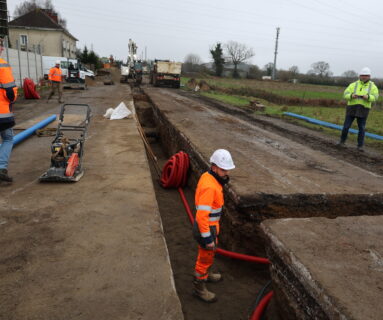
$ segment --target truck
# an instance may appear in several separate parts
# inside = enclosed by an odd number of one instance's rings
[[[150,76],[150,83],[156,86],[165,85],[169,85],[175,88],[180,88],[181,71],[182,63],[180,62],[176,62],[168,60],[160,60],[156,59],[153,64],[151,69]]]

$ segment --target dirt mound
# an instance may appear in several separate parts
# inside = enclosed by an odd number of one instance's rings
[[[193,78],[189,80],[187,84],[187,87],[195,91],[207,91],[211,90],[211,88],[205,80],[200,80],[199,82],[195,79]]]
[[[193,90],[196,88],[197,84],[197,83],[196,79],[192,78],[187,82],[187,87],[188,87]]]

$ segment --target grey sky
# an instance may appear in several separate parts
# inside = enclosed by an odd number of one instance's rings
[[[366,65],[372,69],[373,77],[383,77],[383,32],[381,28],[383,24],[383,2],[378,0],[288,0],[270,0],[266,1],[248,0],[160,0],[108,0],[52,0],[54,6],[67,21],[68,30],[79,39],[78,47],[93,45],[94,50],[102,56],[114,55],[118,59],[126,59],[129,37],[137,43],[139,54],[143,53],[146,46],[148,58],[159,58],[183,61],[186,55],[190,53],[198,54],[204,62],[212,61],[208,49],[217,42],[238,41],[254,49],[255,55],[250,61],[262,68],[266,64],[273,61],[276,31],[276,27],[281,27],[278,53],[277,68],[287,69],[293,65],[298,65],[300,72],[306,73],[313,62],[324,61],[329,62],[331,71],[337,76],[348,70],[358,71]],[[12,16],[14,9],[23,0],[8,0],[8,10]]]

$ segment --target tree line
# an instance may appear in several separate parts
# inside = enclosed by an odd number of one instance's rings
[[[202,61],[200,57],[196,54],[189,54],[184,58],[183,73],[202,73],[214,75],[220,77],[224,75],[225,69],[230,69],[232,78],[237,78],[241,76],[251,79],[261,79],[265,76],[271,76],[273,71],[274,65],[272,62],[268,63],[261,68],[257,65],[245,63],[255,55],[254,50],[243,44],[230,40],[227,44],[217,43],[210,48],[209,52],[213,62],[213,68],[209,68]],[[276,69],[276,78],[281,81],[298,81],[303,83],[307,83],[329,85],[346,85],[351,81],[357,78],[358,74],[353,70],[348,70],[338,77],[334,77],[329,64],[324,61],[319,61],[311,64],[310,70],[305,74],[300,72],[298,66],[294,65],[286,70],[282,69]],[[247,67],[245,71],[240,72],[240,65]]]

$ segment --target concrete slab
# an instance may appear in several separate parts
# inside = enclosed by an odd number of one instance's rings
[[[284,315],[283,319],[365,319],[378,320],[382,319],[383,311],[382,299],[383,295],[383,217],[361,216],[357,217],[340,217],[335,219],[317,218],[266,220],[260,225],[265,237],[268,256],[272,264],[270,268],[276,296]]]
[[[111,102],[117,105],[128,93],[115,86],[106,89],[92,88],[95,92],[81,92],[82,102],[91,104],[96,115],[92,119],[86,144],[84,161],[85,173],[82,179],[75,184],[38,183],[37,179],[49,166],[51,137],[32,137],[15,148],[12,155],[10,171],[16,180],[11,186],[1,186],[0,215],[0,320],[37,319],[41,320],[62,319],[127,319],[183,319],[181,307],[174,285],[172,273],[145,150],[133,119],[114,121],[104,119],[101,115]],[[104,97],[108,97],[109,104],[105,103]],[[101,96],[99,102],[96,92]]]
[[[382,202],[383,176],[338,159],[302,144],[238,118],[181,95],[175,90],[152,88],[146,88],[145,92],[151,100],[158,112],[156,116],[161,119],[162,133],[165,144],[176,144],[179,149],[183,144],[174,140],[181,139],[189,143],[192,157],[201,157],[207,166],[212,151],[218,148],[226,148],[232,153],[236,166],[232,173],[230,186],[234,200],[239,206],[256,208],[253,212],[285,217],[310,211],[310,214],[318,215],[322,212],[316,210],[321,204],[327,213],[334,212],[342,214],[336,207],[336,201],[355,203],[366,201],[373,202],[377,210]],[[301,206],[308,203],[308,207]]]

